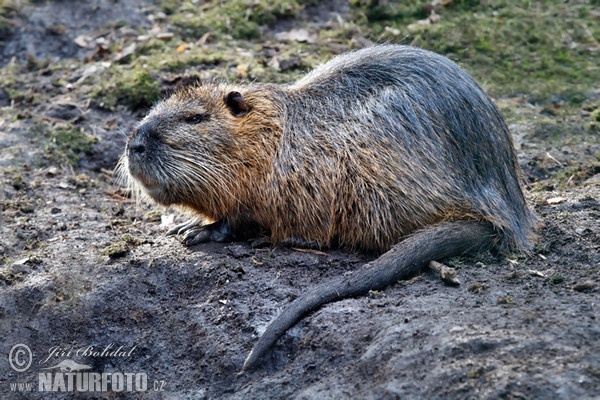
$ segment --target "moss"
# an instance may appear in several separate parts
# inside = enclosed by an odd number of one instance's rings
[[[67,178],[67,182],[71,185],[77,188],[86,188],[95,186],[94,181],[92,181],[88,175],[84,173],[80,173],[74,176],[70,176]]]
[[[268,26],[279,20],[297,17],[303,8],[315,2],[311,0],[273,0],[191,1],[157,0],[157,6],[167,14],[167,22],[176,36],[170,43],[153,38],[140,46],[127,65],[114,65],[98,79],[91,95],[97,106],[111,110],[121,104],[132,109],[150,107],[160,95],[159,85],[156,79],[162,72],[187,73],[189,69],[204,70],[219,68],[212,76],[236,78],[235,69],[241,62],[247,64],[249,73],[243,79],[280,82],[288,81],[299,72],[332,57],[333,48],[322,44],[337,41],[352,48],[352,37],[361,36],[383,41],[412,43],[447,55],[459,62],[495,97],[523,96],[533,102],[544,104],[564,103],[569,108],[581,108],[596,85],[600,62],[597,47],[600,30],[593,2],[564,3],[558,0],[543,2],[496,0],[456,0],[436,10],[442,19],[432,24],[408,28],[412,24],[427,17],[426,1],[414,0],[396,2],[377,0],[350,0],[352,14],[339,26],[334,24],[318,32],[320,44],[310,45],[290,42],[281,47],[284,51],[300,47],[302,63],[297,69],[278,71],[270,66],[264,57],[245,57],[238,49],[266,44],[264,40],[254,43],[231,40],[256,38],[267,32]],[[36,104],[39,100],[36,94],[12,85],[6,91],[18,103]],[[191,46],[180,55],[174,51],[179,44],[192,42],[210,32],[210,49]],[[0,16],[5,15],[16,2],[12,0],[0,0]],[[30,60],[29,67],[35,69],[44,68],[46,61]]]
[[[63,124],[51,125],[43,121],[38,121],[31,130],[31,134],[40,147],[44,149],[44,153],[39,161],[41,165],[52,164],[59,164],[77,165],[82,155],[91,153],[93,144],[97,142],[98,138],[94,136],[89,136],[80,128],[68,123]]]
[[[165,51],[169,51],[169,43],[155,38],[151,38],[146,42],[140,44],[137,50],[137,56],[145,56],[158,53],[164,53]]]
[[[385,40],[411,42],[439,53],[448,55],[462,64],[494,96],[526,96],[531,102],[541,103],[564,102],[567,106],[576,107],[583,103],[590,95],[590,90],[597,85],[597,77],[600,72],[600,56],[596,50],[600,36],[600,25],[592,12],[593,5],[583,2],[576,4],[562,2],[558,0],[542,2],[496,0],[484,1],[454,1],[448,7],[439,9],[440,20],[432,24],[409,26],[424,17],[420,1],[392,2],[378,2],[374,0],[352,2],[355,14],[366,17],[373,35],[380,35]],[[372,3],[384,4],[385,10],[374,16],[368,9]],[[399,35],[390,34],[386,27],[398,31]]]
[[[22,104],[30,106],[34,106],[40,104],[40,100],[43,96],[43,95],[32,90],[31,85],[23,81],[14,79],[13,77],[18,76],[22,73],[18,68],[10,67],[10,66],[4,69],[2,78],[4,79],[3,88],[10,99],[16,104]],[[20,114],[15,114],[12,119],[21,119],[22,115]]]
[[[15,15],[21,5],[21,2],[14,0],[0,0],[0,37],[4,37],[9,35],[13,30],[15,25],[9,20]],[[2,42],[0,40],[0,47],[2,46]]]
[[[101,254],[108,257],[112,259],[117,258],[123,257],[130,251],[129,246],[124,242],[118,242],[108,246],[101,250]]]
[[[97,106],[104,109],[113,110],[120,104],[124,105],[133,110],[144,107],[149,108],[159,99],[161,92],[158,82],[146,69],[140,66],[129,69],[117,66],[112,66],[108,72],[108,76],[106,81],[102,80],[99,83],[99,88],[93,91],[90,95],[95,101]]]
[[[483,292],[487,287],[486,285],[482,283],[477,282],[472,284],[468,287],[468,290],[473,293],[479,294]]]
[[[559,187],[564,188],[568,186],[577,185],[599,173],[600,173],[600,163],[592,162],[587,163],[582,165],[571,166],[564,168],[557,173],[555,179]]]
[[[225,2],[213,0],[198,6],[189,1],[183,2],[176,12],[172,1],[161,1],[161,5],[166,13],[174,14],[171,21],[178,30],[184,40],[191,40],[199,38],[206,33],[216,36],[228,34],[235,38],[251,39],[258,37],[261,33],[261,27],[270,25],[280,19],[296,16],[303,7],[312,2],[304,0],[294,0],[290,1],[278,0],[262,0],[250,2],[246,0],[233,0]]]
[[[9,268],[2,268],[0,271],[0,282],[10,286],[26,279],[27,274],[23,272],[14,271]],[[7,258],[2,258],[0,261],[1,263],[3,259],[3,265],[9,265],[11,260]]]
[[[122,237],[123,242],[131,246],[138,246],[144,243],[144,240],[133,237],[131,234],[124,234]]]
[[[26,185],[21,175],[21,174],[16,173],[12,178],[12,182],[11,183],[13,187],[15,190],[19,190],[26,186]]]
[[[41,59],[36,58],[36,57],[31,54],[27,54],[26,57],[25,67],[27,71],[32,72],[39,71],[43,69],[48,68],[51,62],[49,58]]]
[[[482,366],[476,366],[478,367],[474,367],[468,371],[466,373],[467,378],[472,379],[476,379],[481,377],[484,376],[485,372],[485,368]]]
[[[17,206],[19,211],[23,213],[24,214],[30,214],[34,212],[35,211],[35,207],[33,203],[32,202],[28,202],[22,201],[24,202],[19,202]]]
[[[160,223],[162,219],[163,213],[161,209],[153,209],[144,214],[143,220],[147,222],[158,222]]]
[[[130,234],[124,234],[119,241],[111,244],[106,247],[99,252],[103,255],[107,256],[111,259],[119,258],[123,257],[129,253],[133,248],[145,243],[145,241],[134,237]]]
[[[593,110],[590,114],[590,119],[594,122],[600,122],[600,107],[596,108],[598,109]]]
[[[375,29],[380,28],[378,22],[384,22],[397,19],[420,19],[425,18],[427,14],[423,7],[424,2],[417,0],[410,0],[399,2],[393,2],[378,0],[351,0],[350,4],[354,9],[354,15],[358,17],[358,21],[370,23]]]
[[[59,161],[65,161],[73,165],[78,163],[81,154],[89,154],[91,151],[92,145],[97,142],[97,138],[93,136],[89,136],[80,128],[69,125],[64,125],[66,126],[59,127],[50,131],[50,145],[48,148],[49,151],[58,157]]]
[[[167,60],[161,64],[161,70],[172,72],[182,71],[189,67],[206,66],[216,66],[226,60],[226,58],[224,54],[217,52],[205,52],[195,49],[195,51],[191,51],[183,54],[177,54]]]
[[[497,300],[496,304],[501,305],[506,305],[508,306],[513,305],[515,304],[514,299],[512,296],[508,295],[507,296],[499,297]]]
[[[179,7],[181,2],[176,0],[157,0],[157,4],[167,15],[171,15],[177,11]]]

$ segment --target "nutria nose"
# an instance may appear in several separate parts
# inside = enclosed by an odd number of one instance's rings
[[[130,156],[138,156],[142,155],[147,152],[150,141],[154,139],[156,135],[154,127],[155,123],[153,121],[149,121],[138,128],[138,129],[130,138],[129,142],[127,146]]]
[[[145,152],[146,148],[143,144],[132,144],[130,143],[129,149],[130,153],[141,155],[142,154]]]
[[[142,155],[144,154],[146,150],[146,146],[145,141],[142,135],[138,132],[129,142],[127,147],[130,155],[132,156],[137,155]]]

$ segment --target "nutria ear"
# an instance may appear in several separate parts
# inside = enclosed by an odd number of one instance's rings
[[[235,117],[242,117],[248,113],[250,108],[241,93],[235,91],[231,91],[224,99],[227,106]]]

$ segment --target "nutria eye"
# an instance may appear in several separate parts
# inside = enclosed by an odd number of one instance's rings
[[[185,121],[190,124],[197,124],[207,120],[208,118],[208,116],[207,115],[199,114],[195,114],[185,118]]]

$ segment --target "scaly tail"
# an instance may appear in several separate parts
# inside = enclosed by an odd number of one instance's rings
[[[241,373],[256,367],[263,356],[281,336],[307,314],[327,303],[345,298],[364,295],[373,290],[380,290],[399,280],[410,278],[432,260],[439,260],[468,253],[475,253],[493,248],[500,237],[490,222],[466,221],[448,221],[414,232],[377,259],[364,265],[360,269],[348,276],[339,277],[316,287],[292,302],[269,326],[245,360]]]

